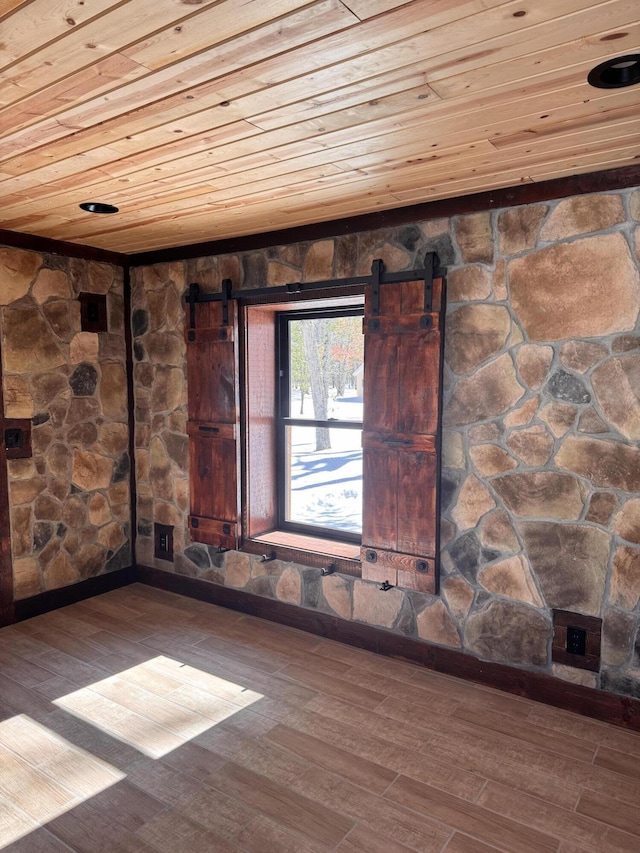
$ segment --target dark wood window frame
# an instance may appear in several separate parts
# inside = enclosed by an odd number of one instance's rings
[[[325,290],[308,292],[303,295],[275,295],[272,302],[245,300],[240,309],[240,336],[243,342],[241,357],[241,384],[242,483],[243,529],[245,533],[242,548],[253,553],[268,554],[274,549],[279,558],[325,568],[332,564],[335,570],[360,576],[360,540],[348,541],[336,531],[335,536],[327,533],[295,530],[293,526],[280,524],[278,501],[279,480],[278,461],[278,391],[276,381],[276,367],[279,360],[277,326],[282,314],[334,309],[338,306],[345,309],[362,309],[364,290],[359,286],[328,296]]]
[[[319,319],[332,319],[346,317],[358,318],[361,332],[364,307],[345,306],[337,305],[332,308],[309,308],[292,312],[278,312],[276,323],[277,347],[276,375],[277,401],[276,409],[277,529],[334,540],[357,543],[361,543],[361,532],[350,532],[338,527],[294,521],[287,517],[286,496],[288,484],[287,443],[286,436],[288,427],[324,428],[328,430],[345,430],[362,432],[363,425],[362,420],[358,421],[335,418],[320,420],[295,415],[291,410],[291,381],[290,370],[292,346],[290,331],[292,322]]]
[[[223,283],[222,293],[199,296],[197,286],[191,286],[188,307],[189,428],[191,460],[191,539],[223,548],[236,548],[272,559],[291,561],[427,592],[438,592],[440,427],[444,277],[434,254],[428,254],[423,271],[386,274],[380,261],[373,262],[372,275],[337,281],[233,292],[229,281]],[[312,308],[333,308],[338,302],[360,306],[365,293],[365,363],[375,365],[365,376],[365,398],[376,402],[366,407],[363,437],[365,502],[362,545],[280,529],[277,507],[277,401],[275,367],[277,362],[277,317],[284,312]]]

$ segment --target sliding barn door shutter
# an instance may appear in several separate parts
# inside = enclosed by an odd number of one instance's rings
[[[365,348],[363,448],[363,529],[361,557],[363,578],[428,592],[436,592],[436,559],[439,545],[437,488],[439,475],[438,448],[440,405],[442,299],[443,279],[428,280],[370,286],[366,289],[364,322]]]
[[[192,302],[187,304],[187,331],[188,431],[190,455],[190,532],[192,540],[229,549],[238,547],[240,518],[238,485],[239,457],[238,360],[236,301]]]

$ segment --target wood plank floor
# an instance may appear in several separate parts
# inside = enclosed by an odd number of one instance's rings
[[[0,630],[0,849],[14,853],[281,853],[399,853],[416,850],[425,853],[530,853],[639,853],[640,841],[640,735],[244,615],[141,585],[133,585]]]

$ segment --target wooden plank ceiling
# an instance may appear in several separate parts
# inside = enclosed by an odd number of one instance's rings
[[[640,155],[640,85],[618,90],[594,89],[586,83],[587,70],[607,58],[640,50],[639,0],[314,0],[0,0],[0,227],[128,253],[266,231],[506,186],[632,164]],[[84,201],[107,202],[121,208],[115,216],[95,216],[77,208]]]

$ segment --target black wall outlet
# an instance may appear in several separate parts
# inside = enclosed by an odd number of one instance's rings
[[[78,298],[81,306],[81,330],[87,332],[104,332],[108,331],[107,315],[107,306],[106,295],[102,294],[84,293],[80,293]]]
[[[154,525],[154,556],[159,559],[173,561],[173,526],[156,523]]]
[[[567,628],[567,638],[566,649],[568,653],[584,656],[586,653],[586,629],[569,626]]]
[[[592,671],[597,673],[600,668],[602,621],[600,618],[568,611],[553,609],[553,624],[554,630],[552,648],[552,658],[554,662]]]

